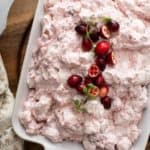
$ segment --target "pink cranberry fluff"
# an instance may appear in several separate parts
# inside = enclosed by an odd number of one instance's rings
[[[116,1],[108,0],[47,0],[44,5],[44,14],[41,23],[41,34],[39,38],[38,49],[33,51],[27,79],[29,90],[28,96],[25,98],[22,111],[19,115],[20,122],[28,134],[35,135],[41,135],[55,143],[67,141],[82,143],[84,150],[130,150],[133,145],[140,135],[140,129],[139,124],[142,118],[144,109],[146,108],[148,100],[148,91],[146,87],[150,82],[150,21],[150,13],[146,12],[150,9],[149,0],[138,1],[136,0],[114,0]],[[86,53],[82,48],[82,40],[85,35],[84,30],[82,36],[76,33],[75,28],[82,19],[87,20],[92,17],[96,19],[104,16],[109,17],[116,21],[120,24],[111,24],[107,24],[112,33],[109,40],[103,39],[103,43],[95,42],[86,45]],[[98,56],[97,66],[100,67],[99,72],[96,76],[97,78],[101,72],[103,76],[96,80],[97,86],[101,86],[104,77],[109,86],[109,90],[108,97],[103,98],[101,103],[100,98],[96,97],[86,102],[84,106],[86,110],[84,113],[76,110],[73,104],[73,100],[84,100],[84,96],[77,91],[78,87],[80,86],[80,93],[82,88],[80,85],[84,84],[93,82],[93,78],[84,78],[82,77],[88,75],[87,71],[93,63],[95,65],[95,50]],[[104,60],[100,56],[107,53],[113,49],[117,63],[113,67],[109,65],[106,67]],[[98,28],[105,23],[99,22]],[[91,48],[97,44],[96,50]],[[111,46],[106,41],[112,42]],[[76,75],[69,79],[70,75]],[[114,62],[109,59],[109,63]],[[70,86],[75,88],[70,88]]]

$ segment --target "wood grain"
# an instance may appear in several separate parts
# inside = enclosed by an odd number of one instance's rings
[[[15,0],[14,4],[13,4],[8,17],[7,27],[3,34],[0,38],[0,52],[1,52],[8,75],[11,91],[12,90],[15,96],[16,93],[17,85],[18,85],[18,81],[20,70],[28,39],[28,37],[32,23],[33,18],[36,6],[38,0],[24,0],[26,1],[20,0]],[[41,150],[43,149],[40,145],[32,143],[26,142],[25,141],[24,149],[27,150]]]
[[[24,0],[26,1],[19,0],[15,0],[14,4],[13,4],[9,14],[8,19],[7,27],[3,34],[0,38],[0,51],[2,55],[7,71],[10,84],[10,87],[14,94],[15,94],[18,81],[19,73],[18,66],[20,59],[20,52],[22,48],[26,32],[27,29],[30,25],[32,21],[34,14],[37,2],[37,0]]]

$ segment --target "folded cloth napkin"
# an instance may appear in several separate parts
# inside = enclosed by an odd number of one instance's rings
[[[14,134],[16,133],[14,133],[12,128],[9,128],[5,130],[1,133],[0,134],[0,150],[23,150],[23,141]]]
[[[10,127],[11,127],[11,118],[12,112],[14,101],[12,94],[8,88],[1,96],[0,94],[0,133],[4,131],[6,129]]]
[[[13,131],[12,127],[11,126],[11,117],[14,103],[14,99],[12,94],[9,88],[8,81],[6,73],[1,56],[0,54],[0,150],[22,150],[23,148],[23,141],[17,137]]]

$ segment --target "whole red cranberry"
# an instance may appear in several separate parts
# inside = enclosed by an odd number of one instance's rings
[[[91,40],[89,38],[85,37],[84,37],[82,41],[82,47],[83,51],[87,52],[91,50],[93,45],[92,44]]]
[[[95,31],[94,31],[90,33],[90,37],[93,42],[97,42],[99,39],[99,32]]]
[[[75,31],[79,34],[81,35],[85,35],[87,31],[87,24],[83,22],[80,23],[80,24],[75,27]]]
[[[95,61],[96,63],[99,67],[101,71],[104,71],[106,67],[106,62],[105,58],[101,57],[97,57]]]
[[[87,85],[91,83],[93,83],[93,79],[88,76],[87,75],[84,79],[84,84]]]
[[[80,94],[84,94],[83,89],[87,86],[83,83],[82,83],[77,86],[77,90]]]
[[[108,53],[108,55],[106,57],[106,63],[110,65],[114,65],[118,63],[117,62],[114,52],[112,52]]]
[[[95,82],[95,84],[99,87],[103,86],[105,84],[105,80],[103,76],[102,75],[101,73],[96,79]]]
[[[106,24],[110,31],[115,32],[117,32],[119,30],[120,26],[118,22],[114,20],[110,20],[112,21],[107,22],[107,24]]]
[[[108,96],[107,96],[103,98],[101,98],[101,102],[103,105],[105,109],[110,109],[111,107],[111,106],[113,99]]]
[[[107,96],[109,91],[109,89],[108,85],[104,84],[106,85],[103,85],[100,87],[99,96],[102,98]]]
[[[82,77],[78,75],[72,75],[68,78],[67,82],[70,87],[75,88],[82,82]]]
[[[95,51],[98,56],[105,56],[108,52],[110,48],[110,43],[107,41],[100,41],[96,46]]]

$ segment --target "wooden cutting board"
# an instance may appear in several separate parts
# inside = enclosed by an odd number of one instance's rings
[[[20,71],[23,58],[25,51],[28,38],[28,37],[32,23],[33,18],[38,0],[15,0],[10,11],[8,18],[7,27],[6,29],[0,38],[0,52],[2,55],[7,72],[11,90],[12,90],[15,96],[16,93],[17,86],[18,82],[18,79]],[[25,142],[25,150],[41,150],[44,149],[40,146],[39,145],[27,142]]]
[[[8,19],[7,27],[3,34],[0,38],[0,51],[2,55],[7,71],[10,84],[10,87],[14,94],[15,95],[17,87],[21,66],[23,59],[27,43],[28,39],[28,37],[32,23],[33,18],[38,0],[15,0],[15,1],[10,11]],[[42,150],[42,147],[36,144],[28,143],[30,142],[25,142],[25,150]],[[150,148],[147,148],[147,150],[150,150]]]
[[[18,69],[20,62],[22,50],[22,48],[24,44],[24,39],[26,38],[26,34],[30,28],[34,14],[37,2],[37,0],[24,0],[26,1],[20,0],[15,0],[14,4],[13,4],[8,17],[7,27],[3,34],[0,38],[0,51],[4,60],[4,62],[6,66],[8,74],[8,77],[10,82],[10,86],[14,94],[16,92],[16,88],[19,74],[19,69]]]

